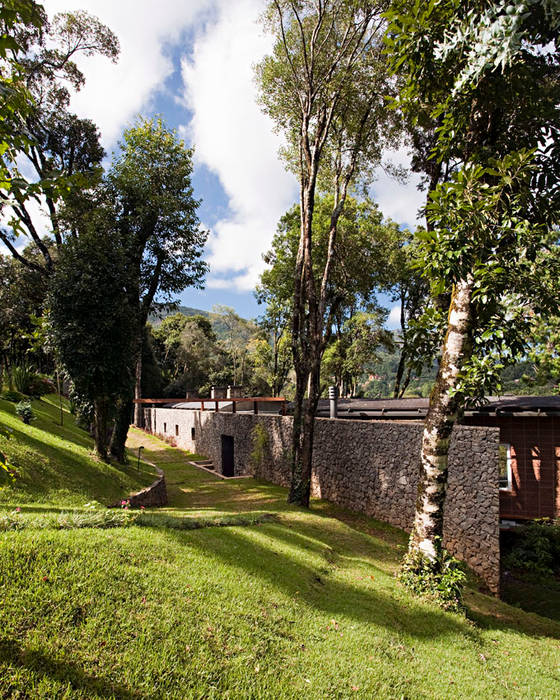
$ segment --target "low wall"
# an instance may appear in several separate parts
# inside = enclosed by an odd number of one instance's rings
[[[150,463],[156,470],[159,477],[151,484],[138,492],[132,493],[125,499],[131,507],[136,508],[141,506],[148,507],[160,507],[168,505],[168,497],[164,472],[154,464]],[[120,507],[122,502],[121,499],[108,507]]]
[[[390,523],[409,531],[414,517],[423,424],[415,422],[316,419],[312,480],[312,495]],[[499,591],[499,514],[498,459],[499,432],[497,428],[460,425],[454,428],[449,452],[449,476],[444,525],[444,545],[453,554],[466,562],[486,583],[493,593]],[[146,429],[159,435],[174,438],[179,447],[204,455],[213,461],[217,471],[221,471],[221,434],[234,437],[234,467],[236,475],[249,474],[286,487],[290,480],[289,456],[291,447],[292,417],[154,408],[145,411]],[[252,457],[255,427],[258,423],[267,433],[261,460],[256,465]]]

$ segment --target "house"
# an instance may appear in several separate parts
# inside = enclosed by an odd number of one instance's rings
[[[462,420],[464,425],[495,427],[500,428],[500,515],[502,519],[521,520],[540,518],[560,518],[560,396],[535,397],[531,396],[507,396],[503,397],[492,397],[482,406],[466,410]],[[429,400],[421,398],[401,399],[339,399],[337,407],[337,417],[368,420],[404,420],[422,421],[426,416]],[[317,412],[318,417],[329,417],[329,400],[320,400]]]

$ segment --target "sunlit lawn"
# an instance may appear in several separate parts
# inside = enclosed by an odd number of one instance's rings
[[[122,697],[131,698],[555,698],[560,696],[560,624],[528,614],[474,591],[467,593],[468,618],[450,614],[410,597],[397,584],[393,575],[406,543],[403,532],[316,501],[309,512],[285,504],[286,490],[249,479],[225,481],[187,464],[191,456],[139,431],[131,432],[130,447],[145,446],[145,459],[159,463],[166,473],[171,504],[154,517],[154,526],[74,530],[29,529],[0,533],[0,696],[18,698]],[[163,526],[166,517],[194,519],[232,517],[272,515],[262,524],[182,530]]]

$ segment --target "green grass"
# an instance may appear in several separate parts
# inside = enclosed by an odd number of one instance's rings
[[[309,512],[286,504],[286,490],[251,480],[224,481],[186,464],[191,456],[135,429],[130,438],[131,449],[143,443],[147,459],[158,463],[166,471],[171,501],[169,508],[144,512],[128,527],[59,529],[32,526],[0,534],[0,697],[7,698],[372,698],[557,698],[560,694],[560,625],[470,590],[466,596],[469,617],[456,616],[413,598],[393,578],[406,541],[403,532],[316,500]],[[24,511],[17,516],[32,520],[34,512]]]
[[[11,439],[0,438],[0,451],[7,454],[16,471],[16,485],[0,489],[0,506],[44,506],[77,507],[94,500],[107,505],[152,482],[155,477],[154,468],[143,462],[139,473],[136,469],[136,460],[131,460],[131,464],[126,466],[104,464],[92,455],[93,441],[89,435],[77,426],[65,401],[64,408],[64,425],[60,426],[58,397],[53,395],[31,402],[36,419],[29,425],[25,425],[15,414],[15,405],[0,399],[0,425],[11,430]]]

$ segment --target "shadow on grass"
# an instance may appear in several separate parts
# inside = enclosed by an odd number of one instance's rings
[[[42,677],[47,677],[64,685],[70,684],[75,691],[86,691],[86,697],[93,697],[93,695],[104,698],[118,698],[124,700],[142,700],[147,696],[121,687],[111,682],[85,673],[78,665],[67,662],[58,661],[36,650],[26,649],[14,641],[5,639],[0,641],[0,661],[17,668],[26,669]],[[26,694],[25,697],[33,697]]]
[[[130,488],[140,488],[152,482],[156,474],[151,468],[144,464],[144,470],[139,473],[130,465],[123,467],[101,462],[97,468],[94,460],[82,452],[68,448],[61,444],[53,445],[45,443],[41,439],[28,433],[25,429],[11,428],[11,436],[14,441],[40,455],[51,462],[49,466],[49,489],[70,488],[77,491],[82,489],[88,492],[88,497],[99,500],[116,499]],[[31,493],[45,493],[45,485],[36,486],[33,474],[26,474],[20,480],[20,486]],[[123,482],[123,476],[136,482],[131,484]],[[16,487],[13,491],[14,495],[18,492],[18,485],[16,476]],[[41,465],[35,464],[35,469],[41,470]],[[14,460],[16,472],[18,468],[17,461]],[[90,475],[89,479],[84,475]],[[66,439],[59,436],[61,440]]]
[[[362,552],[349,551],[342,554],[325,541],[310,542],[308,547],[312,552],[309,557],[320,556],[318,567],[278,551],[278,546],[301,546],[301,536],[287,531],[280,525],[268,524],[263,526],[259,534],[269,539],[271,547],[257,542],[254,538],[246,536],[239,530],[230,528],[219,531],[219,537],[207,530],[188,534],[169,532],[169,536],[183,546],[196,547],[206,556],[214,556],[228,566],[241,569],[252,578],[261,580],[279,589],[285,594],[337,619],[343,616],[361,623],[378,625],[419,638],[426,638],[460,634],[477,638],[477,632],[461,619],[406,599],[406,595],[394,597],[378,588],[372,589],[346,583],[331,575],[339,563],[343,566],[342,560]],[[372,562],[368,561],[369,569],[374,569]]]

